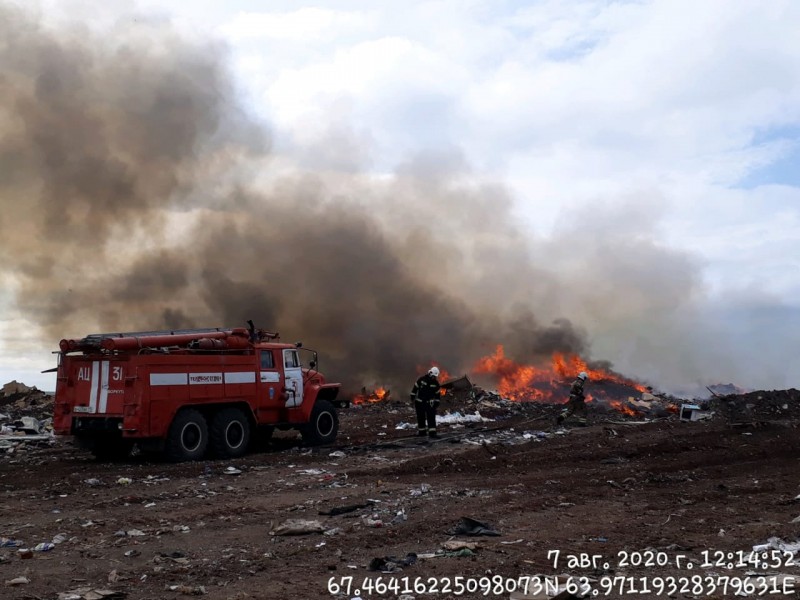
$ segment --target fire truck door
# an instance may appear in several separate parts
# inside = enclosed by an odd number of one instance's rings
[[[288,397],[285,407],[296,407],[302,405],[303,395],[303,380],[302,371],[297,350],[291,349],[284,349],[283,354],[286,392]]]
[[[260,354],[260,375],[259,380],[261,385],[260,396],[261,397],[260,404],[263,406],[275,406],[275,403],[280,395],[282,386],[279,365],[275,365],[275,359],[271,350],[262,350]]]

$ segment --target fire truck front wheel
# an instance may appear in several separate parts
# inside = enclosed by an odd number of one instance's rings
[[[326,400],[317,400],[311,412],[309,423],[301,428],[301,433],[304,441],[309,444],[313,445],[328,444],[333,443],[336,439],[338,431],[338,415],[333,404]]]
[[[208,427],[205,419],[199,411],[192,409],[186,409],[179,412],[175,417],[171,425],[165,448],[165,453],[168,459],[175,462],[195,460],[199,460],[205,455],[209,441]]]
[[[241,410],[234,408],[228,408],[220,411],[215,415],[212,423],[210,435],[212,448],[216,456],[224,458],[238,457],[245,454],[249,446],[251,431],[250,424],[246,416]]]

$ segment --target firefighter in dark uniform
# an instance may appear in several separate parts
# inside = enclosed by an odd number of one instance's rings
[[[578,419],[579,426],[587,426],[587,421],[588,413],[585,401],[584,387],[585,383],[588,379],[587,373],[581,372],[572,384],[570,391],[568,402],[559,415],[555,423],[559,425],[564,421],[574,414],[576,414]]]
[[[440,402],[440,385],[438,381],[439,371],[438,367],[433,366],[426,374],[418,378],[413,387],[410,395],[415,407],[418,424],[418,436],[428,436],[433,438],[437,437],[436,426],[436,411]]]

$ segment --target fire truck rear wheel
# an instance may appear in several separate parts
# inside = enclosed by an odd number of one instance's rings
[[[315,445],[332,443],[336,440],[339,422],[336,410],[332,403],[326,400],[317,400],[311,412],[309,423],[301,428],[301,433],[304,441],[309,444]]]
[[[241,410],[234,408],[229,408],[219,411],[213,418],[210,434],[212,448],[216,456],[227,458],[238,457],[244,455],[249,447],[251,432],[250,424],[246,416]]]
[[[199,411],[192,409],[187,409],[179,412],[175,417],[171,425],[165,449],[165,453],[168,459],[177,462],[182,461],[199,460],[205,455],[209,441],[207,421]]]

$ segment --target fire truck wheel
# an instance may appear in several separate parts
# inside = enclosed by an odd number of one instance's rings
[[[311,412],[309,423],[301,428],[301,433],[304,441],[309,444],[314,445],[333,443],[336,439],[339,426],[338,415],[334,406],[328,400],[317,400]]]
[[[246,416],[241,410],[234,408],[228,408],[220,411],[214,416],[211,427],[210,436],[212,448],[216,456],[225,458],[238,457],[245,454],[249,445],[251,433],[250,424]]]
[[[205,455],[209,440],[207,423],[202,414],[196,410],[186,409],[179,412],[175,417],[171,425],[165,448],[165,454],[169,460],[177,462],[182,461],[199,460]]]

